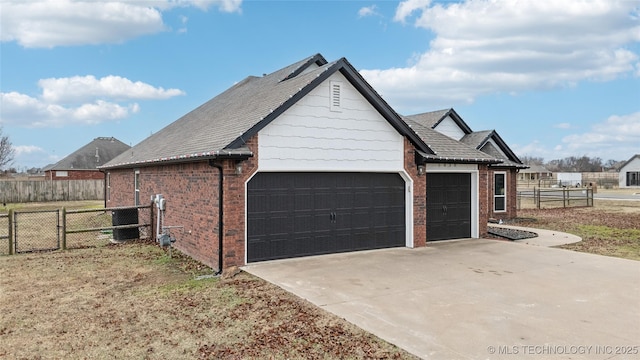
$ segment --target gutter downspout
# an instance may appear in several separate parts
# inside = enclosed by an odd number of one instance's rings
[[[218,204],[219,218],[218,234],[219,246],[219,253],[218,262],[219,268],[215,275],[220,275],[223,270],[223,181],[224,177],[222,165],[214,161],[209,161],[209,165],[218,169],[219,171],[219,182],[218,186],[219,200]]]

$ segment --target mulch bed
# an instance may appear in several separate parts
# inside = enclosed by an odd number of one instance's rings
[[[534,238],[538,236],[536,233],[527,231],[498,227],[492,226],[488,226],[488,233],[494,236],[501,238],[505,238],[511,240],[521,240],[525,239]]]

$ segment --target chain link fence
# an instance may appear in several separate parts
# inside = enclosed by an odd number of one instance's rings
[[[7,255],[11,254],[11,249],[13,242],[9,235],[9,214],[0,214],[0,255]]]
[[[151,205],[147,206],[69,210],[64,209],[32,211],[11,211],[7,214],[0,214],[0,255],[10,255],[16,253],[70,249],[105,246],[109,244],[139,239],[146,239],[152,236],[153,213]]]
[[[15,253],[19,253],[56,250],[60,249],[60,210],[42,210],[38,211],[19,211],[13,212],[13,229],[14,247]]]
[[[136,239],[147,239],[151,234],[151,228],[153,223],[151,206],[139,206],[135,207],[129,207],[94,209],[74,210],[64,211],[64,246],[68,249],[101,246]]]

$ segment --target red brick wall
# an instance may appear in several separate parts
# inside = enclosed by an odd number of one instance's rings
[[[104,173],[100,171],[96,170],[66,170],[68,176],[56,176],[57,170],[45,171],[45,178],[49,180],[100,180],[104,179]]]
[[[109,170],[110,178],[109,180],[110,184],[110,195],[107,201],[107,207],[127,206],[131,206],[135,205],[134,200],[134,171],[131,169],[120,169],[116,170]]]
[[[145,205],[150,203],[151,195],[162,194],[166,201],[166,210],[164,214],[164,226],[183,226],[183,229],[171,229],[177,240],[174,246],[182,252],[207,265],[217,269],[218,253],[218,197],[217,193],[219,176],[216,168],[209,166],[207,161],[193,163],[175,164],[139,168],[140,176],[140,202]],[[107,207],[124,206],[131,206],[135,205],[134,190],[134,169],[110,170],[111,199],[107,202]]]
[[[405,170],[413,180],[413,237],[414,247],[419,247],[426,246],[426,175],[418,175],[417,166],[415,162],[415,149],[408,139],[405,138],[404,143],[404,166]]]
[[[489,218],[498,219],[509,219],[517,217],[517,173],[516,169],[510,168],[493,168],[489,170],[489,183],[488,204],[487,208],[489,214]],[[506,184],[507,188],[506,201],[506,211],[500,212],[494,212],[494,203],[493,196],[495,188],[494,175],[495,172],[502,172],[506,173]]]
[[[219,221],[219,170],[207,161],[138,168],[140,175],[140,200],[143,205],[148,203],[152,195],[162,194],[167,203],[164,221],[164,226],[184,226],[183,230],[172,230],[178,241],[173,245],[184,253],[213,268],[218,270],[219,246],[218,231]],[[242,174],[236,174],[236,160],[218,160],[223,169],[223,268],[244,265],[245,253],[245,182],[257,169],[257,136],[246,143],[254,153],[254,157],[242,162]],[[110,170],[111,197],[107,204],[109,207],[134,205],[134,169]]]
[[[242,162],[242,174],[235,174],[235,161],[225,161],[224,166],[224,218],[223,267],[228,268],[232,266],[240,266],[245,264],[245,220],[245,212],[246,198],[245,183],[258,170],[258,137],[257,135],[246,141],[246,146],[252,151],[254,156]]]
[[[479,208],[478,220],[479,222],[479,238],[487,237],[487,225],[489,217],[489,207],[493,206],[493,201],[490,197],[492,193],[492,175],[491,175],[487,165],[478,165],[479,172],[478,175],[478,186]]]

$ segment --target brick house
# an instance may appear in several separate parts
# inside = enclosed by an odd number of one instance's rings
[[[409,124],[417,124],[434,130],[484,153],[496,159],[500,159],[502,162],[489,164],[488,183],[489,188],[486,201],[488,218],[503,219],[508,219],[516,217],[517,213],[516,195],[518,172],[527,168],[495,130],[473,131],[465,121],[452,108],[402,117]]]
[[[166,200],[165,224],[185,227],[175,246],[188,255],[219,270],[256,261],[389,247],[420,247],[433,240],[480,237],[485,235],[491,200],[489,192],[495,165],[506,163],[504,159],[486,153],[417,122],[408,122],[395,112],[344,58],[329,63],[318,54],[261,77],[250,76],[187,114],[100,168],[108,174],[110,193],[107,203],[110,207],[148,203],[154,194],[162,194]]]
[[[101,180],[106,176],[97,167],[105,164],[131,147],[112,137],[99,137],[54,164],[44,167],[45,179],[50,180],[86,180],[90,179]]]

